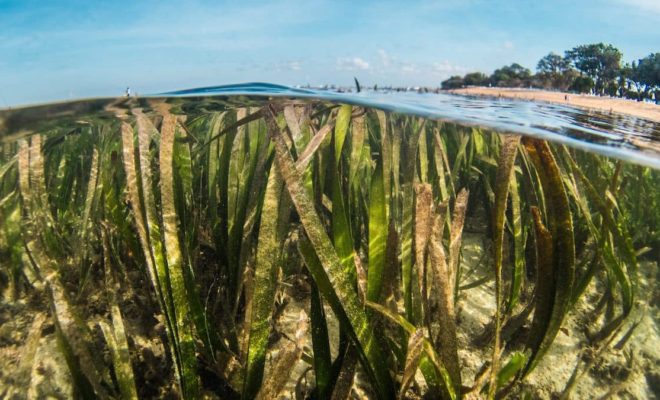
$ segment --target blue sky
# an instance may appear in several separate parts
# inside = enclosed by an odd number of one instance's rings
[[[355,75],[363,84],[436,86],[449,76],[478,70],[488,73],[502,65],[517,62],[533,70],[539,58],[551,51],[560,53],[576,45],[601,41],[615,45],[623,52],[625,61],[631,61],[660,50],[660,0],[533,0],[355,1],[291,0],[255,1],[128,1],[96,2],[92,1],[0,0],[0,107],[82,97],[120,95],[127,85],[141,94],[203,86],[252,81],[264,81],[289,85],[334,83],[349,85]]]

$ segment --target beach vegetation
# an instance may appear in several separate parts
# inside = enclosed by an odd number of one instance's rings
[[[577,46],[565,52],[564,57],[551,51],[538,61],[535,74],[519,64],[515,63],[497,69],[489,76],[479,72],[472,72],[462,76],[453,76],[441,83],[442,90],[457,89],[470,86],[522,87],[567,91],[577,93],[589,93],[634,99],[639,101],[648,100],[660,101],[660,53],[654,53],[631,63],[622,63],[623,54],[611,44],[598,43]]]

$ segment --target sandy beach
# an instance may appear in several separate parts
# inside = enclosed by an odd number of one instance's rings
[[[474,87],[450,90],[449,92],[453,94],[511,98],[515,99],[539,101],[561,104],[565,104],[590,109],[594,109],[619,113],[647,119],[656,122],[660,122],[660,105],[644,102],[638,102],[633,100],[577,94],[530,89],[504,88]]]

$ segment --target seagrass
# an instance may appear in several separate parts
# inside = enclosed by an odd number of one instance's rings
[[[166,394],[183,398],[268,398],[297,395],[317,399],[434,397],[444,398],[521,396],[533,392],[537,369],[552,370],[546,355],[558,351],[554,339],[585,315],[598,321],[584,333],[574,333],[582,349],[594,345],[594,360],[576,360],[576,372],[566,381],[565,397],[613,346],[626,352],[640,327],[640,260],[649,261],[660,236],[655,228],[659,179],[655,171],[540,140],[354,105],[284,99],[128,99],[113,100],[95,119],[82,115],[3,146],[0,155],[0,280],[3,301],[44,304],[32,326],[41,332],[27,334],[21,355],[34,361],[42,338],[52,328],[72,382],[72,395],[107,398],[139,398]],[[17,382],[35,382],[37,369],[21,363],[16,370]],[[470,320],[476,304],[489,310],[481,321]],[[43,302],[25,302],[30,296],[43,297]]]

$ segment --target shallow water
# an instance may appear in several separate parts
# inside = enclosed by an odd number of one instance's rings
[[[399,391],[402,378],[413,377],[406,398],[427,393],[445,397],[487,394],[495,337],[502,345],[494,380],[498,397],[550,398],[570,393],[576,398],[609,396],[648,398],[658,394],[660,353],[657,276],[660,255],[660,126],[649,121],[555,105],[430,94],[369,92],[346,94],[255,84],[191,90],[141,98],[94,99],[0,111],[0,398],[101,396],[253,398],[327,396],[344,391],[354,397],[387,398]],[[414,357],[423,336],[429,341],[425,357]],[[391,320],[404,318],[414,329],[407,334]],[[500,298],[500,330],[494,327]]]
[[[284,97],[333,101],[453,122],[470,126],[478,126],[496,130],[523,134],[566,144],[589,151],[660,169],[660,124],[640,118],[619,114],[548,103],[452,95],[448,94],[366,90],[359,93],[342,93],[326,90],[303,89],[265,83],[240,84],[190,89],[151,95],[146,98],[171,97],[201,98],[211,96],[217,99],[227,96],[268,97]],[[44,113],[75,113],[77,101],[50,106],[21,109],[27,114],[31,112]],[[22,115],[21,111],[9,113],[0,109],[0,120],[5,119],[4,128],[0,124],[0,137],[24,127],[25,121],[14,123],[1,115]],[[78,107],[101,107],[104,102],[113,99],[92,102]]]
[[[331,91],[293,88],[265,83],[253,83],[193,89],[163,93],[167,96],[183,96],[262,95],[317,99],[352,104],[454,122],[461,124],[523,134],[567,144],[583,149],[645,165],[660,167],[660,124],[632,116],[555,104],[479,97],[461,96],[439,93],[426,93],[378,90],[366,90],[359,93],[339,93]]]

